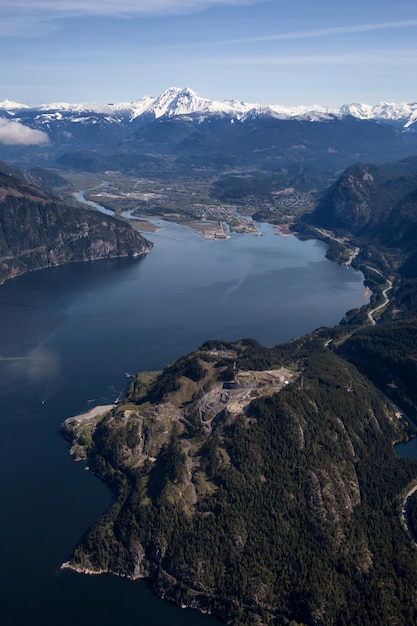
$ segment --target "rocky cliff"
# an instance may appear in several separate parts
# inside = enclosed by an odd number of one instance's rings
[[[353,234],[364,236],[377,236],[382,243],[389,244],[391,239],[395,234],[392,230],[392,221],[405,221],[397,219],[398,210],[417,188],[417,162],[414,157],[400,162],[382,166],[360,163],[352,166],[345,170],[334,184],[324,193],[322,198],[315,210],[308,219],[314,224],[326,228],[346,230]],[[407,219],[414,218],[415,212],[409,209]]]
[[[151,249],[152,244],[131,228],[128,224],[116,219],[88,209],[68,206],[34,186],[26,184],[9,175],[0,172],[0,282],[29,271],[72,262],[121,257],[133,257],[145,254]]]

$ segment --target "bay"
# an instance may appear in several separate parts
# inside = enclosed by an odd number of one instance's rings
[[[110,576],[83,576],[59,569],[89,526],[103,513],[113,498],[106,486],[70,458],[68,446],[59,432],[63,420],[95,405],[111,403],[128,383],[123,373],[159,369],[209,339],[231,340],[250,336],[270,346],[308,332],[319,326],[336,324],[347,310],[364,304],[362,275],[325,260],[323,243],[277,236],[271,227],[262,224],[263,237],[235,235],[228,241],[208,241],[182,226],[160,222],[158,232],[149,236],[156,247],[141,260],[117,260],[71,265],[35,272],[8,282],[0,287],[0,495],[2,504],[0,552],[2,600],[0,604],[1,625],[122,625],[132,623],[145,626],[213,624],[215,619],[190,610],[184,611],[155,597],[147,581],[133,582]]]

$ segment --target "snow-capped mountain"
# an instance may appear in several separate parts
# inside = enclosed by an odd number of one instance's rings
[[[85,103],[74,104],[62,102],[32,106],[17,103],[6,100],[0,103],[0,115],[31,117],[38,125],[49,124],[66,119],[72,122],[95,123],[100,119],[108,123],[138,122],[142,118],[146,122],[163,117],[190,116],[203,119],[209,116],[222,116],[243,122],[247,119],[269,116],[282,120],[293,119],[315,121],[322,121],[350,116],[363,120],[373,120],[391,124],[409,131],[417,121],[417,103],[382,103],[375,105],[356,103],[346,104],[337,109],[319,105],[309,105],[288,106],[275,104],[265,105],[228,100],[218,101],[201,97],[192,90],[173,87],[168,89],[156,97],[146,96],[136,101],[128,103],[105,104]]]
[[[6,100],[0,104],[0,161],[17,164],[24,168],[42,165],[87,171],[126,170],[136,169],[147,173],[171,176],[173,171],[188,174],[193,170],[218,172],[257,169],[276,172],[291,167],[295,172],[332,174],[357,161],[377,163],[409,157],[417,153],[417,103],[402,104],[384,103],[377,105],[351,104],[335,109],[319,105],[303,106],[265,105],[228,100],[219,101],[203,98],[190,89],[170,88],[155,98],[147,96],[133,102],[110,103],[106,104],[58,102],[34,106],[24,105]]]
[[[359,119],[382,121],[395,124],[406,129],[410,128],[417,120],[417,103],[390,103],[382,102],[373,106],[365,104],[355,103],[344,105],[340,108],[340,115],[343,117],[349,115]]]

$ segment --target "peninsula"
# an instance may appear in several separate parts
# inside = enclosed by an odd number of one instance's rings
[[[116,501],[88,533],[65,567],[86,573],[110,572],[131,578],[150,577],[158,594],[180,604],[216,614],[233,624],[337,623],[348,624],[358,615],[364,624],[383,623],[386,615],[417,611],[414,592],[407,596],[407,607],[396,599],[412,590],[417,557],[401,523],[402,491],[417,475],[415,465],[393,455],[392,442],[408,435],[408,427],[360,371],[325,346],[327,334],[320,330],[308,337],[273,348],[264,348],[251,339],[233,343],[210,342],[160,372],[138,374],[117,406],[93,420],[68,419],[62,429],[80,458],[87,458],[92,471],[108,483],[116,494]],[[394,573],[399,567],[404,572],[400,578]],[[343,338],[333,335],[341,347]]]

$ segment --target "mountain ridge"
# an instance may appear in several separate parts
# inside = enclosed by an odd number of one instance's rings
[[[26,272],[72,262],[124,257],[138,257],[150,251],[153,245],[127,224],[110,216],[104,216],[98,212],[79,207],[69,206],[38,188],[0,171],[0,284],[8,279],[13,278]]]
[[[364,238],[372,237],[385,245],[393,245],[400,246],[404,252],[410,248],[413,236],[405,237],[407,231],[415,233],[415,196],[417,189],[417,164],[415,159],[406,159],[399,163],[380,166],[369,163],[357,163],[347,168],[325,192],[314,210],[306,219],[319,226],[334,229],[347,229],[354,235]]]
[[[145,115],[154,119],[161,117],[172,117],[180,115],[218,115],[227,116],[240,121],[259,116],[270,116],[279,119],[303,119],[315,121],[351,116],[360,119],[374,120],[393,124],[404,130],[410,130],[417,121],[417,103],[394,103],[384,102],[374,105],[363,103],[348,103],[335,108],[317,104],[307,105],[258,104],[233,100],[214,100],[200,96],[190,88],[171,87],[155,97],[146,95],[139,99],[131,102],[111,103],[107,104],[58,102],[38,105],[26,105],[7,100],[0,102],[0,110],[14,118],[20,112],[38,112],[38,120],[47,125],[51,112],[55,111],[57,115],[72,113],[84,114],[89,113],[110,116],[116,124],[123,118],[133,121]]]

